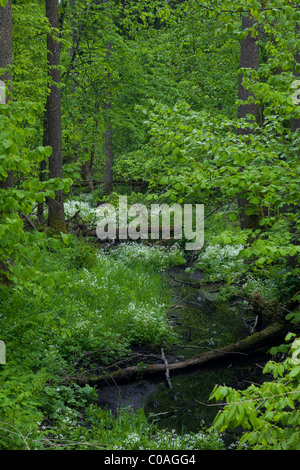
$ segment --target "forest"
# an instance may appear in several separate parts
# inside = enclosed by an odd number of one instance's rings
[[[300,450],[300,240],[300,6],[297,0],[93,0],[0,0],[0,450],[89,450],[136,451]],[[193,371],[180,388],[191,410],[198,400],[187,396],[196,373],[207,390],[203,409],[215,412],[211,420],[198,420],[194,428],[167,426],[167,415],[179,416],[176,408],[176,375]],[[148,413],[142,405],[135,410],[125,402],[115,408],[102,405],[108,385],[118,391],[126,383],[136,390],[150,377],[160,377],[164,384],[159,411]],[[170,210],[169,233],[164,237],[164,220],[150,211],[154,207],[191,207],[193,235],[198,231],[196,207],[204,207],[204,239],[200,249],[187,250],[188,232],[177,234],[175,215]],[[230,355],[230,367],[235,371],[242,354],[254,362],[260,354],[260,379],[246,380],[240,388],[227,381],[227,362],[213,385],[205,381],[204,368],[221,367]],[[177,353],[192,347],[178,330],[187,288],[196,291],[194,320],[186,319],[186,327],[203,333],[187,357]],[[116,209],[116,236],[100,239],[98,229],[106,207]],[[136,236],[131,238],[122,236],[120,200],[132,208],[130,223]],[[141,236],[140,207],[148,209],[147,227],[156,220],[156,237]],[[225,330],[240,316],[250,318],[242,335]],[[201,314],[200,288],[212,310]],[[212,326],[220,330],[212,342],[206,332]],[[174,397],[170,409],[165,400]],[[227,308],[227,320],[221,314]]]

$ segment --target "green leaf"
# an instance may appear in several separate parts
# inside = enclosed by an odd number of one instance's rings
[[[236,219],[238,218],[236,213],[230,213],[228,216],[229,220],[234,222],[234,221],[238,220]]]
[[[296,368],[295,366],[289,374],[288,373],[289,377],[291,377],[292,378],[298,375],[299,373],[300,375],[300,368],[298,365]]]
[[[66,233],[61,232],[62,239],[65,245],[69,245],[71,241],[71,236],[68,234],[64,234]]]
[[[160,184],[164,185],[168,184],[169,180],[170,179],[166,176],[163,176],[160,180]]]
[[[51,156],[53,151],[53,150],[51,146],[48,146],[44,147],[44,152],[47,157]]]

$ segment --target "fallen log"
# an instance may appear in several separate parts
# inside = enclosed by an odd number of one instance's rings
[[[150,226],[144,226],[140,227],[138,231],[141,235],[140,238],[142,238],[142,235],[149,235],[155,234],[153,240],[156,240],[160,238],[165,230],[170,237],[166,238],[162,238],[161,241],[170,240],[174,238],[170,235],[174,233],[177,227],[173,225],[167,227],[163,226],[157,226],[157,227],[149,225]],[[116,240],[125,241],[129,238],[128,231],[128,227],[120,228],[117,227],[109,236],[109,232],[103,241],[110,240]],[[92,229],[82,233],[83,236],[97,237],[97,229]]]
[[[278,322],[270,325],[261,331],[257,332],[238,342],[226,346],[216,350],[211,350],[183,361],[168,364],[168,371],[179,372],[183,370],[195,367],[199,367],[213,361],[224,358],[229,355],[231,355],[230,359],[237,357],[242,354],[246,354],[258,350],[262,348],[266,351],[271,345],[276,345],[273,342],[284,338],[286,331],[284,325]],[[132,366],[122,369],[100,375],[79,377],[71,377],[70,379],[81,385],[88,384],[98,384],[102,382],[106,383],[111,382],[115,383],[128,382],[132,381],[141,376],[144,378],[151,376],[159,375],[166,372],[166,364],[145,364]]]

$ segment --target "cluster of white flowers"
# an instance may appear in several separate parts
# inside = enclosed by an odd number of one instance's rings
[[[139,434],[135,433],[132,433],[127,436],[127,439],[125,439],[124,444],[125,447],[133,445],[139,442],[140,442],[141,436]]]
[[[136,261],[142,261],[146,265],[150,265],[159,267],[162,269],[166,269],[171,264],[181,264],[185,263],[184,254],[178,244],[175,244],[169,248],[156,245],[149,246],[132,242],[124,242],[117,246],[112,252],[113,258],[121,261],[126,264],[130,264]]]
[[[239,244],[240,245],[230,245],[222,246],[218,244],[214,245],[210,244],[211,245],[208,245],[203,253],[201,253],[200,258],[203,261],[214,259],[214,260],[219,259],[219,260],[230,259],[236,258],[239,254],[242,249],[243,249],[243,245]]]
[[[80,211],[80,215],[84,220],[89,221],[96,222],[96,209],[94,208],[87,202],[72,200],[70,201],[66,201],[64,204],[65,215],[67,219],[69,219],[74,216],[76,212]]]
[[[225,280],[229,276],[239,275],[242,271],[244,261],[238,257],[239,253],[243,250],[243,245],[229,245],[223,246],[218,244],[214,245],[210,244],[201,252],[196,263],[196,267],[203,270],[209,274],[210,279],[219,280]]]
[[[153,437],[149,443],[152,450],[168,449],[169,450],[199,450],[207,448],[212,448],[212,444],[215,449],[220,449],[224,448],[224,444],[220,437],[215,433],[204,433],[200,432],[195,434],[189,433],[182,435],[178,435],[174,430],[170,431],[164,430],[165,431],[160,431]],[[126,449],[137,448],[140,450],[145,450],[149,448],[147,445],[147,440],[143,442],[143,437],[135,433],[130,433],[124,441],[121,447],[118,447],[119,450]]]
[[[63,425],[68,426],[78,427],[79,426],[78,419],[78,415],[79,415],[78,411],[74,410],[67,406],[63,410],[59,408],[56,409],[56,413],[61,415],[60,420]]]
[[[83,268],[81,272],[81,276],[79,280],[76,282],[80,283],[87,284],[90,286],[97,286],[99,285],[99,281],[96,275],[85,268]]]
[[[252,276],[248,276],[247,280],[242,286],[243,291],[249,295],[250,296],[254,293],[252,292],[257,292],[261,294],[264,298],[269,299],[267,298],[272,299],[276,298],[277,292],[276,285],[275,287],[274,282],[268,279],[255,278]]]
[[[153,340],[168,334],[170,327],[168,327],[165,317],[165,304],[150,304],[138,302],[139,303],[130,302],[126,308],[119,312],[120,318],[124,318],[133,338],[137,341],[142,340],[146,336],[153,339]]]

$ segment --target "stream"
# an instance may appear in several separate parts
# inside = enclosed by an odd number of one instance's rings
[[[219,409],[214,401],[209,403],[208,399],[215,385],[225,385],[240,389],[246,388],[252,383],[262,383],[265,379],[262,373],[262,369],[267,359],[264,355],[250,356],[242,354],[232,360],[232,356],[227,359],[201,367],[192,371],[170,374],[171,388],[168,384],[165,376],[143,380],[128,384],[106,386],[99,390],[99,402],[100,406],[115,410],[119,407],[129,406],[136,410],[143,407],[147,416],[157,418],[158,427],[169,430],[174,430],[178,433],[198,432],[202,423],[210,426]],[[169,312],[171,320],[180,337],[180,344],[172,353],[178,362],[211,349],[216,349],[238,341],[246,337],[251,333],[253,313],[245,307],[231,303],[216,301],[217,286],[213,285],[209,286],[201,282],[203,275],[199,272],[186,272],[184,268],[171,268],[168,277],[168,281],[171,286],[174,298],[172,307]]]

